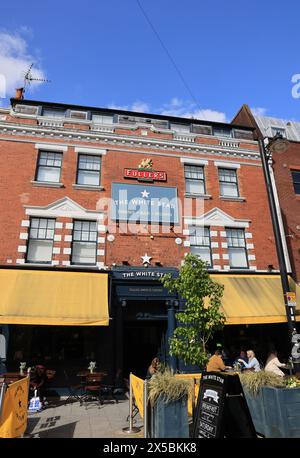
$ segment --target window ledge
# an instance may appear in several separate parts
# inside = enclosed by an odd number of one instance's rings
[[[91,265],[81,264],[71,264],[65,267],[70,268],[72,268],[70,269],[75,268],[86,269],[90,269],[99,270],[99,267],[95,264]]]
[[[31,180],[31,182],[34,186],[47,187],[59,188],[64,187],[63,183],[51,182],[43,182],[39,181]]]
[[[246,198],[244,197],[235,197],[223,196],[219,196],[220,200],[231,201],[236,201],[241,202],[246,201]]]
[[[207,200],[212,198],[212,196],[207,194],[199,194],[185,193],[185,197],[194,198],[196,198],[207,199]]]
[[[100,191],[104,190],[104,188],[103,186],[99,186],[87,185],[73,184],[72,186],[76,189],[78,189]]]
[[[30,267],[34,266],[43,267],[50,267],[48,268],[54,267],[58,267],[58,265],[57,264],[53,264],[53,262],[49,263],[40,262],[25,262],[25,263],[21,265],[26,267],[26,266]]]

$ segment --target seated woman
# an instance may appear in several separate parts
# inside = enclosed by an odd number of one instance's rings
[[[255,356],[255,354],[253,350],[248,350],[247,353],[248,363],[247,363],[241,358],[238,359],[238,363],[239,362],[243,365],[243,369],[248,369],[253,370],[256,372],[260,371],[261,369],[259,362]]]
[[[278,354],[276,350],[274,350],[269,353],[267,360],[266,359],[265,371],[270,372],[272,372],[282,377],[286,374],[279,368],[287,368],[286,364],[280,362],[278,358]]]
[[[34,396],[34,392],[36,389],[37,393],[37,394],[40,399],[42,406],[45,404],[44,394],[45,390],[45,383],[47,379],[46,370],[46,368],[42,365],[37,365],[31,370],[30,375],[30,388],[29,386],[30,393],[30,397]]]
[[[152,361],[149,367],[148,368],[147,372],[146,379],[150,379],[158,370],[160,363],[159,358],[157,357],[155,357]]]

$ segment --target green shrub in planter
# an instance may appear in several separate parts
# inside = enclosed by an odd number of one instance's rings
[[[166,371],[156,373],[149,381],[149,400],[152,408],[151,429],[151,437],[156,438],[189,438],[189,433],[188,413],[187,402],[189,393],[192,388],[192,384],[190,380],[185,380],[175,377],[171,371],[165,370]]]

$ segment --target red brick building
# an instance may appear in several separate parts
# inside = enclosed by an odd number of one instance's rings
[[[286,320],[280,299],[280,285],[274,238],[257,142],[253,138],[253,129],[226,124],[117,110],[16,99],[12,99],[10,108],[0,110],[0,152],[2,156],[0,206],[2,224],[0,228],[0,263],[3,270],[38,271],[95,272],[110,276],[110,325],[100,329],[94,326],[73,329],[73,322],[64,317],[63,336],[58,326],[55,331],[60,337],[51,338],[54,331],[51,326],[31,326],[37,323],[47,325],[52,322],[25,318],[26,310],[3,322],[10,324],[14,332],[20,328],[28,342],[28,355],[34,343],[44,341],[51,359],[62,345],[69,349],[69,359],[75,358],[79,348],[83,348],[82,357],[99,359],[101,366],[142,371],[159,347],[163,348],[166,337],[171,333],[170,317],[181,301],[165,292],[156,278],[168,271],[177,272],[189,251],[198,254],[209,263],[209,269],[221,281],[226,282],[224,304],[227,323],[225,339],[228,346],[235,341],[245,344],[263,334],[261,326],[267,323],[281,323]],[[14,336],[10,358],[16,362],[17,340]],[[87,324],[85,318],[77,319],[77,325]],[[260,293],[255,296],[252,289],[255,283]],[[96,338],[98,348],[91,350]],[[270,293],[263,294],[265,286]]]
[[[243,105],[241,109],[235,117],[233,122],[238,122],[246,126],[250,126],[254,128],[256,138],[267,138],[271,139],[278,132],[288,139],[289,143],[288,149],[283,153],[272,155],[272,167],[271,172],[274,178],[274,188],[278,203],[278,214],[283,223],[282,226],[282,241],[288,252],[286,259],[287,270],[292,273],[295,280],[300,283],[300,177],[300,123],[293,121],[287,121],[280,119],[264,116],[259,116],[253,115],[250,109],[247,105]]]

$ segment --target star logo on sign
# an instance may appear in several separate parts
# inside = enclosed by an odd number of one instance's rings
[[[146,264],[150,264],[150,259],[151,261],[152,257],[147,255],[147,253],[143,256],[141,256],[143,264],[148,263]]]
[[[147,192],[146,189],[145,190],[141,192],[142,196],[142,197],[146,197],[147,198],[149,196],[150,192]]]

